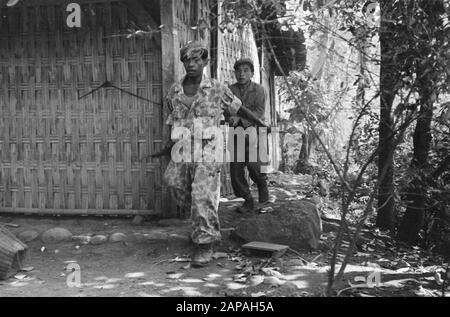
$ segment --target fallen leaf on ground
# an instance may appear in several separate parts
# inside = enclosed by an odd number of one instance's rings
[[[376,297],[376,296],[363,293],[359,293],[359,296],[362,297]]]
[[[261,275],[256,275],[251,277],[250,276],[249,283],[251,286],[255,286],[259,285],[263,283],[265,279],[265,277]]]
[[[191,260],[190,258],[186,257],[177,257],[168,261],[171,263],[176,262],[190,262]]]
[[[178,279],[182,277],[185,273],[171,273],[167,275],[167,278],[170,279]]]
[[[409,271],[411,269],[408,267],[404,268],[402,268],[395,270],[396,272],[401,273],[405,273]]]
[[[273,268],[262,268],[261,270],[265,275],[278,277],[279,278],[283,277],[283,275],[279,272],[277,271]]]
[[[269,213],[273,211],[274,209],[271,207],[266,207],[262,208],[258,211],[263,214],[265,213]]]
[[[191,268],[191,263],[188,263],[188,264],[182,267],[182,269],[186,270]]]
[[[280,286],[284,284],[284,281],[282,281],[278,278],[274,276],[267,276],[264,281],[265,284],[268,284],[272,286],[276,286],[276,287]]]
[[[263,292],[258,292],[256,293],[251,293],[251,297],[262,297],[267,295]]]
[[[239,283],[246,283],[247,281],[247,275],[245,274],[235,274],[232,278],[233,281]]]
[[[429,290],[425,289],[421,286],[419,286],[418,290],[414,291],[415,294],[419,296],[430,297],[436,297],[439,296],[435,293]]]
[[[233,280],[237,279],[241,279],[241,278],[245,277],[245,274],[236,274],[233,276]]]
[[[439,286],[443,285],[444,282],[441,276],[440,272],[436,272],[434,276],[434,278],[436,282]]]
[[[16,274],[15,276],[14,274],[14,278],[19,279],[17,280],[22,280],[26,278],[28,276],[24,274]]]
[[[213,254],[213,258],[216,259],[228,258],[228,254],[223,252],[216,252]]]

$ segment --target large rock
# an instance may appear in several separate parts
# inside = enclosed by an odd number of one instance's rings
[[[42,242],[47,243],[53,243],[69,241],[71,240],[72,234],[70,231],[64,228],[53,228],[44,232],[41,237]]]
[[[137,215],[133,218],[133,219],[131,223],[136,226],[141,225],[145,222],[145,218],[143,216]]]
[[[95,235],[95,236],[91,238],[90,243],[93,245],[98,245],[106,243],[108,241],[108,237],[104,235]]]
[[[322,225],[318,209],[314,204],[308,201],[302,200],[300,201],[292,201],[277,207],[272,213],[256,215],[241,222],[233,233],[233,237],[245,242],[257,241],[288,245],[294,249],[318,249],[320,238],[322,231]]]
[[[126,241],[127,236],[125,234],[121,233],[114,233],[109,237],[109,241],[113,243],[122,242]]]
[[[36,239],[39,235],[39,234],[40,233],[35,230],[27,230],[22,232],[17,235],[17,238],[23,242],[27,243],[32,241]]]
[[[90,243],[92,237],[88,235],[79,235],[77,236],[71,236],[73,237],[71,238],[74,242],[86,245]]]

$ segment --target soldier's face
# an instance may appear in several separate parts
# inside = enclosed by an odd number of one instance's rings
[[[253,73],[249,65],[247,65],[243,64],[245,65],[240,65],[235,71],[235,75],[236,79],[239,84],[244,85],[250,82],[252,77],[253,77]]]
[[[207,65],[207,59],[203,59],[200,54],[195,54],[192,56],[188,57],[183,60],[183,64],[186,71],[186,75],[189,77],[195,77],[202,76],[204,67]]]

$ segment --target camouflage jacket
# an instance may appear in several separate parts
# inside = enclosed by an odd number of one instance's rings
[[[178,127],[183,127],[187,128],[191,131],[191,135],[194,136],[193,126],[196,119],[201,121],[203,129],[210,127],[220,127],[220,123],[222,115],[229,116],[235,116],[242,104],[240,100],[233,93],[230,89],[216,80],[203,76],[202,81],[191,105],[186,105],[184,92],[182,83],[184,79],[174,84],[170,89],[167,98],[169,106],[170,112],[169,116],[166,121],[166,124],[172,126],[172,130]]]

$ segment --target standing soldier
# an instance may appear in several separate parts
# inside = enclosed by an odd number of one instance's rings
[[[189,42],[180,52],[180,56],[187,74],[182,80],[171,87],[168,94],[168,101],[170,113],[166,123],[172,127],[172,138],[181,133],[179,128],[190,131],[190,135],[197,137],[194,130],[194,122],[201,122],[203,129],[210,127],[220,127],[222,114],[227,117],[236,115],[243,116],[258,123],[258,119],[244,109],[239,99],[224,85],[203,75],[203,71],[208,63],[208,51],[200,42]],[[190,161],[176,162],[172,152],[172,158],[164,174],[164,180],[171,189],[178,206],[185,210],[190,209],[192,224],[191,240],[196,246],[191,265],[198,267],[208,265],[212,258],[213,250],[212,245],[221,239],[218,211],[220,194],[220,173],[221,163],[215,161],[201,162]],[[203,148],[210,143],[211,139],[201,141]],[[181,140],[172,139],[173,143]],[[195,159],[195,154],[191,157]]]
[[[251,179],[258,186],[259,203],[265,203],[269,201],[269,195],[267,183],[267,175],[261,172],[261,163],[259,159],[260,150],[256,147],[264,145],[259,142],[253,142],[246,134],[245,145],[245,160],[239,163],[237,158],[238,148],[238,143],[235,139],[234,146],[234,160],[230,163],[231,181],[234,193],[238,197],[245,198],[245,203],[236,210],[239,212],[248,212],[254,210],[254,201],[250,191],[249,185],[245,177],[245,167],[247,167]],[[252,60],[248,58],[244,58],[237,61],[234,66],[237,83],[230,86],[231,91],[239,98],[243,105],[254,113],[260,120],[264,122],[266,97],[264,88],[260,85],[251,81],[254,74],[254,65]],[[231,117],[230,123],[234,128],[241,127],[244,129],[251,127],[257,128],[254,123],[243,118],[235,117]],[[258,154],[258,158],[255,163],[250,159],[252,147]]]

